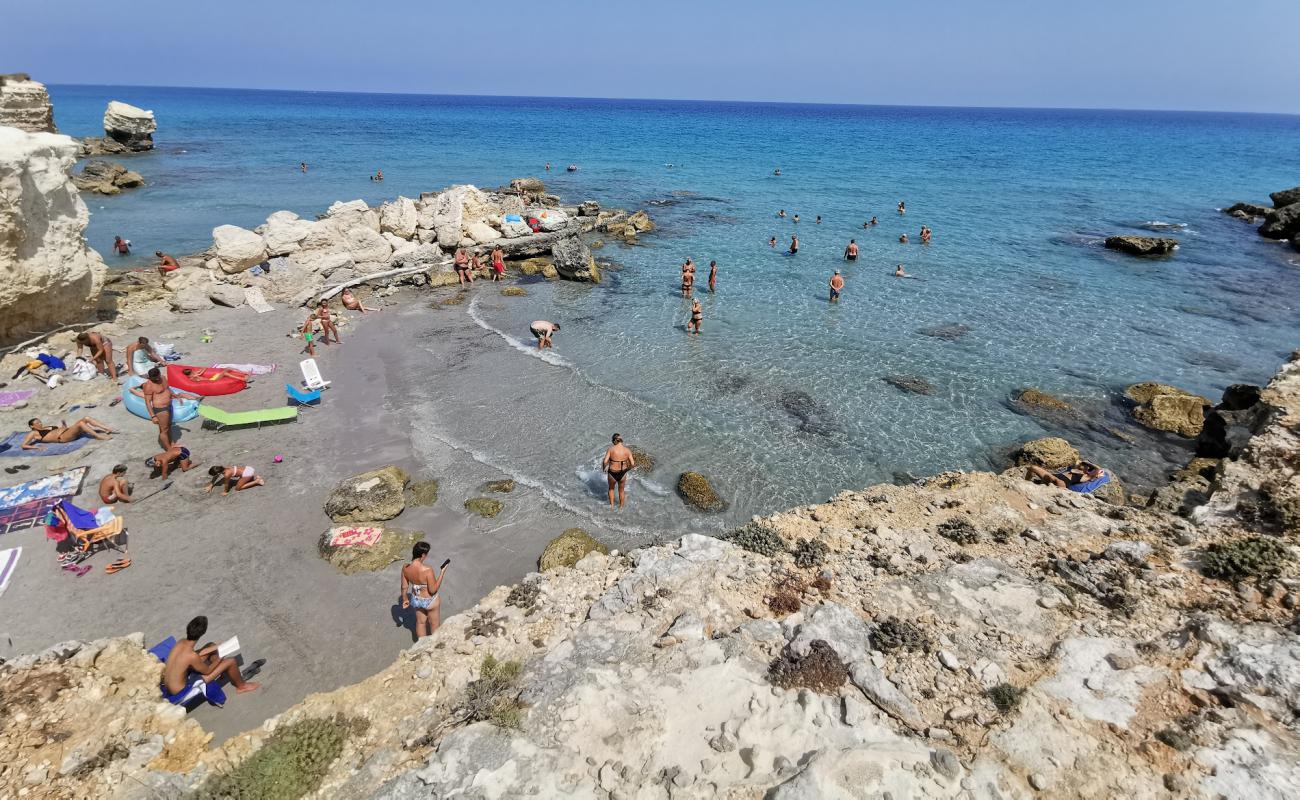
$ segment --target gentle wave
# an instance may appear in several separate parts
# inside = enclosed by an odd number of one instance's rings
[[[1182,230],[1188,227],[1187,223],[1166,222],[1157,220],[1155,221],[1147,221],[1141,224],[1141,227],[1152,230]]]
[[[476,310],[480,295],[476,295],[471,301],[467,309],[467,314],[479,327],[496,334],[516,349],[528,355],[539,359],[547,363],[576,370],[572,364],[562,357],[549,350],[540,350],[533,344],[529,344],[506,333],[489,324]]]

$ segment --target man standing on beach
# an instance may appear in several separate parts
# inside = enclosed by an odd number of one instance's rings
[[[412,551],[412,561],[403,567],[401,573],[400,606],[404,609],[414,606],[416,613],[416,632],[418,639],[432,634],[440,626],[440,600],[438,593],[450,560],[445,561],[435,578],[433,569],[426,564],[425,560],[430,550],[430,545],[424,541],[415,542]]]
[[[538,320],[531,323],[530,327],[530,331],[538,341],[538,350],[549,348],[553,349],[552,338],[553,334],[561,329],[559,324],[543,320]]]
[[[830,291],[829,298],[829,302],[836,304],[839,300],[841,292],[845,284],[844,280],[839,270],[836,270],[829,283]]]
[[[464,248],[458,248],[454,256],[454,266],[460,285],[464,285],[468,282],[471,286],[474,281],[474,277],[469,267],[469,258]]]
[[[159,432],[158,440],[163,450],[170,450],[172,446],[171,433],[172,411],[172,393],[190,399],[201,399],[197,395],[174,390],[166,383],[159,368],[155,367],[148,370],[148,380],[129,391],[144,399],[147,411],[151,419],[157,424]]]

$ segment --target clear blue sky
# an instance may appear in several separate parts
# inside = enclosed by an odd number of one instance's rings
[[[1300,34],[1300,0],[751,0],[651,0],[647,2],[386,0],[38,0],[5,0],[0,72],[26,71],[45,83],[133,84],[435,93],[759,100],[928,105],[1087,107],[1300,112],[1300,70],[1295,61]]]

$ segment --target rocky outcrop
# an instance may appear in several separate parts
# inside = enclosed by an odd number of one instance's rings
[[[1274,208],[1280,208],[1298,203],[1300,203],[1300,187],[1292,188],[1271,193],[1269,196]]]
[[[14,127],[27,132],[41,132],[56,133],[57,129],[54,121],[52,106],[45,86],[22,73],[0,75],[0,126]]]
[[[698,472],[689,471],[681,474],[676,485],[676,491],[686,505],[698,511],[709,513],[724,511],[728,507],[728,503],[719,496],[709,480]]]
[[[388,520],[398,516],[405,509],[406,501],[404,491],[409,481],[407,474],[399,467],[392,465],[356,475],[339,482],[326,500],[324,508],[326,515],[335,522],[367,522]]]
[[[1134,418],[1148,428],[1175,433],[1183,437],[1194,438],[1201,432],[1204,424],[1204,409],[1212,404],[1208,399],[1169,385],[1152,382],[1143,382],[1131,385],[1125,389],[1125,396],[1137,404],[1132,411]]]
[[[565,567],[572,567],[590,553],[596,552],[606,556],[609,552],[608,548],[602,544],[581,528],[570,528],[549,542],[539,558],[538,569],[543,572]]]
[[[153,134],[157,128],[153,112],[118,101],[110,101],[105,111],[103,122],[105,133],[105,139],[120,145],[126,152],[143,152],[153,148]]]
[[[1255,219],[1264,217],[1270,210],[1268,207],[1251,203],[1239,202],[1225,208],[1221,212],[1245,221],[1254,221]]]
[[[219,264],[221,271],[227,274],[241,272],[265,260],[267,254],[263,238],[254,232],[234,225],[222,225],[213,229],[213,246],[212,251]]]
[[[123,165],[101,160],[92,160],[85,164],[81,172],[73,176],[73,181],[79,190],[108,195],[120,194],[123,189],[136,188],[144,185],[145,181],[139,173],[128,170]]]
[[[78,149],[72,138],[51,133],[28,133],[8,126],[0,129],[0,341],[13,340],[81,319],[97,298],[106,271],[101,256],[87,245],[84,234],[89,218],[88,211],[69,175]]]
[[[1079,453],[1067,440],[1057,437],[1046,437],[1027,442],[1021,445],[1012,452],[1012,462],[1018,466],[1036,465],[1051,470],[1060,469],[1071,466],[1079,461]]]
[[[552,262],[561,277],[568,280],[599,283],[601,279],[601,275],[589,248],[580,237],[570,236],[556,241],[551,248]]]
[[[1111,249],[1137,256],[1163,256],[1172,253],[1179,245],[1178,240],[1170,238],[1137,236],[1112,236],[1105,239],[1105,247]]]
[[[1259,233],[1266,238],[1279,239],[1288,239],[1295,235],[1300,234],[1300,201],[1270,211],[1265,215],[1264,222],[1259,229]]]

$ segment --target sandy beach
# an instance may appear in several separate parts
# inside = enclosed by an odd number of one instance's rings
[[[202,707],[193,714],[218,742],[286,709],[313,692],[332,690],[376,674],[413,641],[413,618],[397,606],[400,563],[380,572],[343,576],[317,555],[317,541],[331,524],[321,505],[335,483],[348,475],[394,463],[415,479],[436,478],[441,484],[439,501],[431,507],[409,507],[392,524],[424,533],[433,548],[430,563],[453,559],[443,590],[443,619],[472,605],[493,587],[517,581],[533,568],[547,540],[582,521],[524,485],[500,497],[506,510],[491,520],[468,514],[461,504],[503,474],[423,433],[418,404],[440,401],[440,373],[489,368],[483,359],[497,338],[468,322],[460,305],[438,305],[458,292],[457,288],[403,291],[386,299],[382,313],[346,313],[342,345],[317,346],[317,361],[330,386],[318,408],[301,411],[298,422],[217,432],[200,426],[201,418],[181,425],[180,440],[202,465],[175,478],[173,487],[138,505],[118,506],[129,531],[130,568],[118,574],[104,574],[114,556],[103,552],[88,561],[93,570],[81,579],[61,570],[42,526],[0,535],[0,547],[23,547],[22,561],[4,596],[5,620],[0,629],[0,656],[7,659],[72,639],[92,639],[141,631],[149,644],[180,633],[192,615],[207,614],[213,640],[239,635],[246,665],[264,658],[258,693],[236,697],[223,708]],[[235,411],[284,405],[284,383],[300,383],[301,340],[285,336],[305,315],[297,309],[258,314],[246,307],[180,315],[163,314],[128,332],[107,324],[119,349],[137,335],[175,344],[187,363],[276,363],[280,367],[239,394],[212,399],[211,405]],[[0,466],[31,465],[3,482],[9,484],[84,464],[90,468],[75,504],[95,508],[97,482],[117,463],[125,463],[141,494],[161,484],[150,480],[141,462],[158,450],[153,425],[108,402],[121,391],[103,377],[36,395],[25,409],[0,411],[5,431],[23,429],[29,417],[76,419],[86,412],[122,432],[63,457],[5,458]],[[203,493],[209,465],[252,464],[267,478],[267,486],[229,495]],[[98,405],[78,412],[57,412],[59,403]],[[499,295],[499,286],[479,283],[473,292]],[[199,341],[204,329],[216,331],[211,344]],[[465,420],[467,430],[491,420]]]

